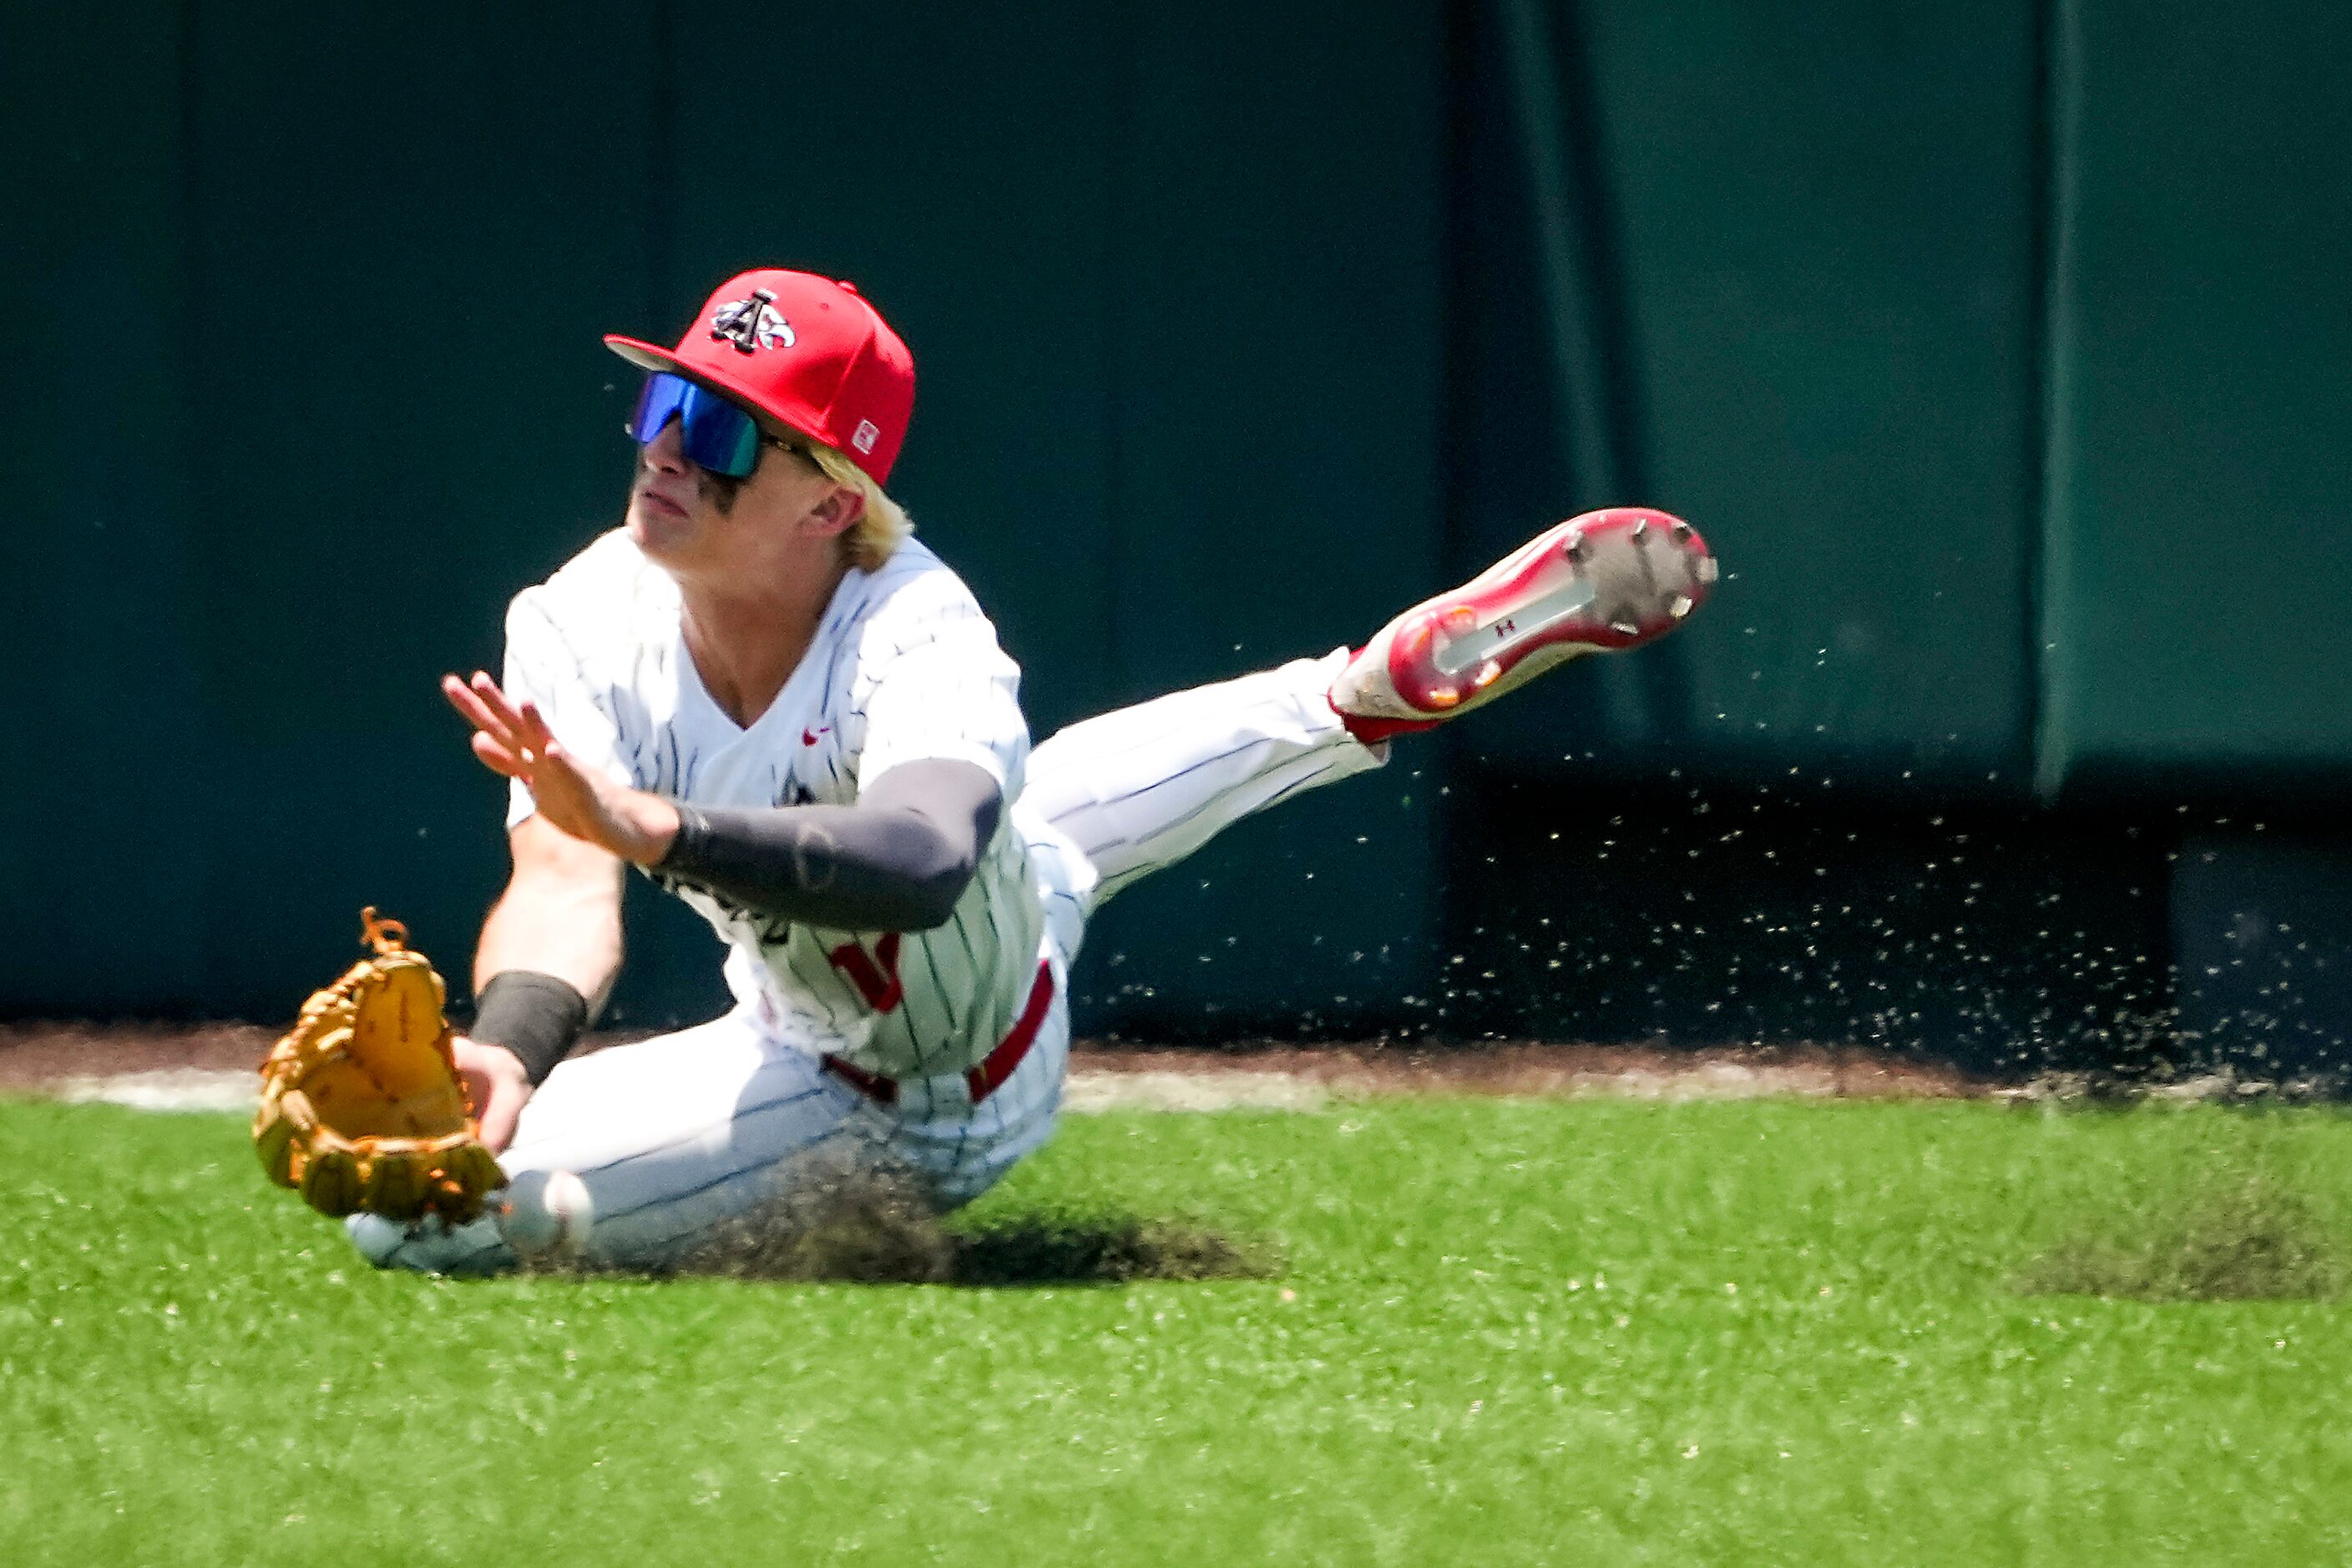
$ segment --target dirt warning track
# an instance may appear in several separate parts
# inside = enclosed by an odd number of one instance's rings
[[[1119,1109],[1307,1110],[1333,1100],[1427,1093],[1556,1097],[1601,1096],[1647,1099],[1973,1097],[1995,1089],[1936,1064],[1913,1063],[1849,1048],[1778,1047],[1704,1050],[1510,1042],[1442,1047],[1357,1043],[1309,1047],[1246,1044],[1225,1049],[1174,1049],[1081,1041],[1073,1055],[1065,1108],[1079,1113]],[[0,1026],[0,1090],[168,1110],[239,1110],[253,1104],[255,1070],[277,1037],[257,1025],[155,1026],[66,1023]],[[590,1049],[637,1037],[591,1037]]]

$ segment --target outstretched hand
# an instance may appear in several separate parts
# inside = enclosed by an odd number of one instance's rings
[[[655,864],[666,854],[679,825],[675,806],[662,797],[619,784],[578,763],[557,742],[533,703],[513,704],[488,674],[478,670],[467,683],[447,674],[441,682],[445,697],[476,728],[470,742],[476,756],[495,773],[522,782],[530,791],[541,815],[560,830],[638,865]]]
[[[520,1059],[504,1046],[475,1042],[460,1035],[452,1039],[452,1054],[478,1122],[479,1141],[494,1153],[503,1152],[511,1143],[520,1113],[534,1091]]]

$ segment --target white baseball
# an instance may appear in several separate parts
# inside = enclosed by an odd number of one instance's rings
[[[515,1178],[506,1194],[499,1223],[502,1234],[518,1253],[527,1258],[572,1258],[583,1253],[593,1226],[593,1201],[583,1182],[571,1172],[525,1172]]]
[[[560,1228],[555,1247],[560,1256],[573,1257],[583,1251],[593,1226],[593,1203],[588,1189],[577,1175],[569,1172],[556,1172],[551,1175],[542,1200],[549,1213],[556,1218]]]

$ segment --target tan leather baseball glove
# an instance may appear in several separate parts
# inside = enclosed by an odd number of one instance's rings
[[[363,910],[363,940],[375,952],[306,1001],[292,1030],[278,1042],[261,1069],[264,1090],[253,1133],[257,1154],[272,1181],[298,1190],[320,1213],[338,1216],[362,1210],[402,1221],[437,1212],[454,1225],[478,1217],[488,1193],[507,1182],[493,1154],[483,1145],[452,1058],[444,983],[425,956],[407,948],[404,926]]]

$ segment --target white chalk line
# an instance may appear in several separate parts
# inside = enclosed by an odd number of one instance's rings
[[[100,1076],[76,1076],[51,1080],[45,1092],[71,1103],[110,1103],[154,1111],[230,1111],[250,1113],[258,1106],[257,1074],[249,1070],[183,1068]]]

